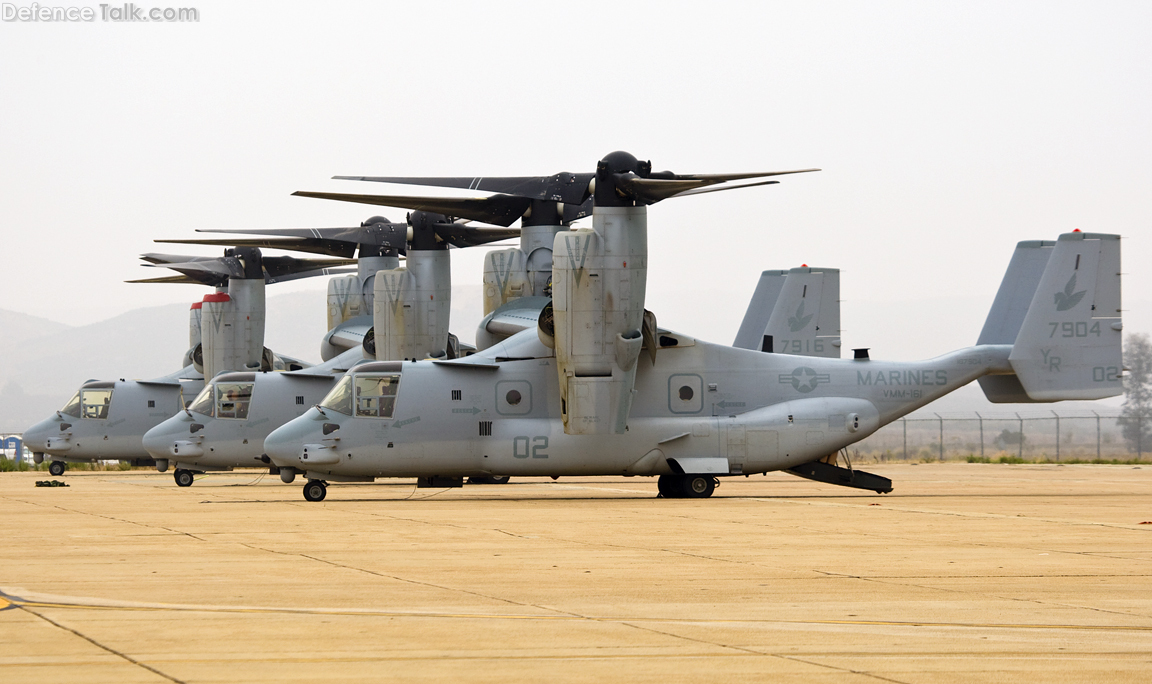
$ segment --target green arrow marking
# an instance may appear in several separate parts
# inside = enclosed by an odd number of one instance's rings
[[[452,413],[457,414],[469,414],[473,415],[477,414],[481,412],[481,410],[475,407],[464,409],[452,409]]]
[[[400,421],[393,422],[393,427],[399,428],[409,424],[414,423],[420,421],[420,416],[415,417]]]

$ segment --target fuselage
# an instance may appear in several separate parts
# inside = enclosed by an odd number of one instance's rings
[[[185,378],[183,387],[179,381],[156,382],[142,381],[92,381],[84,384],[66,405],[51,416],[28,429],[24,434],[25,442],[32,451],[47,454],[53,461],[88,462],[99,460],[138,460],[151,458],[143,444],[143,437],[149,430],[184,407],[184,390],[198,391],[200,380]]]
[[[264,439],[276,428],[299,416],[322,399],[338,376],[262,372],[258,373],[223,373],[213,379],[188,407],[148,431],[142,443],[150,455],[159,462],[165,461],[177,468],[200,471],[209,470],[230,470],[236,467],[258,467],[270,463],[264,453]]]
[[[320,405],[270,434],[264,448],[274,464],[306,473],[310,479],[369,479],[377,477],[508,475],[655,475],[671,473],[687,459],[707,459],[708,472],[716,472],[717,458],[726,461],[723,474],[757,473],[786,468],[826,456],[869,435],[881,426],[987,373],[1009,372],[1007,344],[973,347],[922,362],[904,363],[800,357],[736,349],[661,330],[655,361],[643,353],[639,359],[633,402],[624,434],[567,434],[562,421],[556,362],[535,338],[536,330],[528,330],[491,349],[459,362],[370,363],[350,371]]]

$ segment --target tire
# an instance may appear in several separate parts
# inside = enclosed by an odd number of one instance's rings
[[[316,502],[323,501],[326,496],[326,486],[324,482],[319,480],[310,480],[304,485],[303,492],[305,500],[312,502]]]
[[[174,480],[179,487],[188,487],[192,485],[194,481],[194,475],[191,471],[183,469],[176,469],[174,472]]]
[[[682,489],[684,498],[707,498],[711,496],[715,489],[716,483],[716,479],[709,475],[690,475],[684,476]]]
[[[52,461],[49,465],[49,471],[51,475],[56,476],[62,476],[66,470],[66,466],[64,462],[60,461]]]
[[[682,496],[681,491],[681,484],[680,480],[681,476],[675,475],[660,475],[657,482],[660,495],[664,498],[679,498]]]

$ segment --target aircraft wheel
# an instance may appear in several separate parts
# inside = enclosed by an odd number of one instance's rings
[[[658,491],[663,498],[678,498],[682,496],[681,491],[681,476],[675,475],[662,475],[658,477]]]
[[[683,496],[690,498],[707,498],[711,496],[716,486],[716,478],[706,475],[690,475],[683,478]]]
[[[174,472],[174,480],[179,487],[188,487],[192,485],[194,481],[194,475],[191,471],[184,469],[176,469]]]
[[[305,484],[303,492],[306,501],[317,502],[324,500],[326,496],[326,486],[324,482],[319,480],[311,480]]]
[[[52,461],[49,466],[49,471],[51,475],[56,476],[62,476],[66,470],[66,466],[64,462],[60,461]]]

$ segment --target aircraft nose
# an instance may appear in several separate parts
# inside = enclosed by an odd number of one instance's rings
[[[50,418],[42,421],[25,430],[21,437],[23,442],[32,452],[42,452],[45,450],[47,441],[50,437],[59,432],[59,421],[54,418]]]
[[[290,422],[276,429],[265,438],[264,445],[265,452],[276,465],[286,467],[299,466],[304,443],[301,432],[300,426],[293,424],[297,421]]]
[[[148,430],[143,437],[143,448],[155,459],[168,459],[171,455],[169,450],[173,442],[174,438],[173,434],[174,430],[170,419]]]

